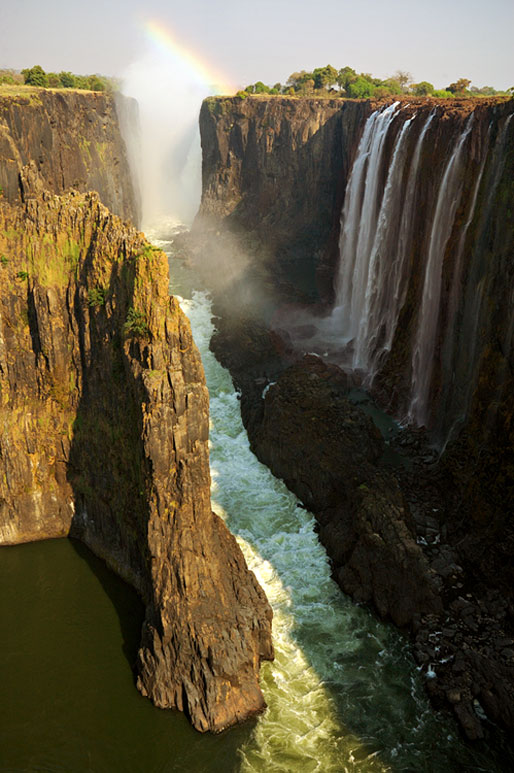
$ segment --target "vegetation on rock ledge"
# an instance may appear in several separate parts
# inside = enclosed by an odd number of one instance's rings
[[[64,70],[59,73],[47,73],[39,64],[32,67],[24,69],[20,72],[12,69],[0,69],[0,84],[33,86],[38,88],[67,89],[76,89],[96,91],[111,91],[119,89],[119,85],[115,79],[97,74],[85,75],[77,75]]]
[[[428,81],[414,83],[412,76],[409,72],[398,70],[390,77],[384,80],[375,77],[369,73],[358,73],[348,65],[338,70],[329,64],[323,67],[315,68],[311,73],[303,70],[291,74],[285,84],[277,83],[271,87],[259,81],[238,92],[238,96],[243,97],[262,94],[299,96],[339,96],[349,98],[378,98],[403,94],[410,94],[416,96],[432,96],[442,98],[460,97],[503,96],[514,95],[514,86],[507,91],[499,91],[490,86],[474,87],[469,79],[461,78],[444,89],[438,90]]]

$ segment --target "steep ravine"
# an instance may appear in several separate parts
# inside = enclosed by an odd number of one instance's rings
[[[208,452],[208,398],[203,371],[187,320],[168,290],[168,259],[99,203],[98,195],[72,192],[60,197],[41,190],[41,182],[33,167],[22,170],[23,206],[0,200],[0,540],[4,545],[69,535],[80,539],[141,594],[146,610],[137,667],[139,690],[158,706],[183,710],[197,729],[219,731],[262,710],[265,705],[259,686],[259,661],[273,657],[271,638],[271,610],[253,574],[249,572],[237,543],[210,507]]]
[[[363,374],[346,375],[320,357],[302,359],[302,340],[311,341],[321,312],[326,316],[336,292],[341,213],[350,172],[367,119],[389,103],[259,98],[206,100],[201,113],[204,188],[201,209],[189,244],[192,262],[206,270],[220,318],[213,348],[242,391],[242,412],[254,451],[314,512],[339,585],[358,600],[370,602],[380,614],[411,630],[419,665],[432,676],[426,685],[436,704],[451,707],[469,738],[481,737],[493,721],[512,729],[514,722],[514,658],[512,581],[512,418],[513,326],[510,277],[513,237],[514,102],[505,100],[453,101],[409,100],[400,105],[384,141],[376,185],[383,192],[401,137],[407,137],[412,151],[423,141],[415,187],[409,185],[409,167],[399,177],[404,190],[415,190],[416,204],[405,253],[407,284],[392,345],[372,383],[374,395],[400,417],[408,402],[418,314],[422,313],[423,256],[433,253],[432,219],[441,209],[441,180],[447,179],[455,156],[462,169],[460,204],[447,225],[440,255],[442,277],[429,391],[430,433],[413,428],[381,438],[355,401],[352,390]],[[443,456],[427,442],[451,436]],[[460,143],[467,153],[455,155]]]

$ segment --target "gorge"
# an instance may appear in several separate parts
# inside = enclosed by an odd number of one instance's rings
[[[512,284],[514,123],[512,100],[405,100],[377,102],[272,98],[216,99],[204,101],[201,114],[204,179],[202,205],[196,222],[198,266],[206,259],[201,244],[208,240],[211,255],[232,251],[232,284],[219,283],[214,302],[221,317],[213,347],[242,391],[242,412],[254,452],[314,511],[339,584],[358,601],[371,602],[380,614],[413,631],[419,664],[430,670],[435,650],[444,660],[428,687],[437,703],[450,703],[469,738],[483,733],[473,700],[494,720],[512,727],[512,467],[513,321]],[[399,429],[388,425],[385,442],[360,408],[378,415],[362,387],[404,425]],[[399,455],[391,466],[391,451]]]
[[[490,734],[494,723],[512,727],[511,471],[512,319],[512,232],[513,102],[487,100],[383,102],[270,98],[208,99],[201,109],[204,193],[192,236],[174,233],[159,245],[189,260],[212,289],[218,329],[211,345],[241,391],[241,410],[253,450],[315,514],[336,582],[348,593],[412,634],[417,661],[436,706],[450,706],[470,739]],[[4,107],[2,181],[7,200],[2,205],[3,304],[2,397],[7,430],[2,441],[4,536],[8,543],[72,532],[138,590],[147,609],[138,664],[140,689],[159,705],[182,706],[198,729],[220,729],[264,707],[257,683],[258,661],[272,656],[269,606],[236,545],[208,503],[206,392],[191,333],[175,299],[168,299],[167,272],[163,255],[106,211],[95,196],[64,192],[67,188],[94,189],[112,210],[137,222],[139,209],[118,137],[99,146],[97,115],[108,129],[112,106],[102,95],[94,106],[81,94],[94,129],[74,145],[79,162],[72,178],[52,178],[56,151],[65,170],[63,125],[55,130],[51,97],[42,97],[49,125],[26,150],[14,129],[37,104]],[[271,705],[270,724],[257,725],[260,749],[243,745],[244,769],[260,770],[310,764],[322,746],[337,749],[318,763],[334,771],[357,755],[357,769],[411,769],[422,764],[435,736],[442,749],[433,769],[494,769],[500,764],[481,747],[475,757],[431,724],[411,676],[416,715],[411,726],[403,713],[397,723],[408,730],[385,740],[378,717],[367,731],[366,687],[353,711],[336,700],[335,721],[323,710],[304,720],[287,717],[305,743],[305,757],[295,757],[282,729],[283,759],[273,745],[280,723]],[[382,649],[369,653],[373,679],[387,683],[388,660],[401,647],[372,623],[339,608],[338,595],[310,584],[310,555],[319,554],[314,542],[293,544],[304,575],[290,580],[302,645],[313,626],[327,643],[327,664],[313,649],[309,656],[333,693],[356,690],[365,661],[363,640],[375,636]],[[282,520],[273,520],[287,494],[265,503],[251,487],[253,468],[245,493],[233,495],[227,523],[252,546],[243,546],[247,562],[256,572],[255,544],[265,557],[258,579],[280,563],[288,529],[306,539],[313,527],[292,499]],[[295,693],[305,661],[289,643],[266,684],[309,704],[320,692],[309,674],[307,692]],[[428,431],[388,424],[385,441],[368,415],[380,415],[368,394],[394,416]],[[228,453],[213,450],[214,500],[232,498],[230,477],[216,472]],[[361,737],[369,733],[368,750],[342,746],[341,715]],[[325,630],[317,617],[300,621],[310,602],[332,621]],[[222,383],[219,401],[238,407],[224,376],[213,376]],[[337,669],[351,671],[345,648],[356,651],[354,680],[346,682]],[[316,723],[330,729],[311,747],[309,738]],[[377,706],[388,704],[394,685],[377,695]],[[262,518],[268,521],[266,538],[251,529]],[[291,602],[279,591],[280,617]],[[227,435],[239,438],[231,413]],[[211,315],[190,304],[187,313]],[[288,658],[300,673],[285,671]],[[215,492],[222,480],[230,493]],[[97,176],[105,162],[106,182]]]

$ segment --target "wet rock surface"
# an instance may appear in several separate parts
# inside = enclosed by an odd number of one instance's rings
[[[316,356],[299,357],[266,326],[247,319],[233,321],[221,317],[211,347],[222,363],[230,369],[237,388],[241,390],[242,413],[254,452],[311,510],[319,523],[319,535],[331,560],[334,579],[354,600],[371,604],[381,617],[389,618],[411,635],[414,656],[426,679],[427,691],[435,706],[452,711],[468,739],[479,739],[499,725],[510,729],[513,725],[514,686],[513,597],[499,578],[484,577],[463,547],[462,531],[455,527],[453,514],[460,496],[450,472],[440,461],[439,454],[428,443],[425,430],[396,430],[386,441],[360,406],[348,399],[354,382],[350,376]]]
[[[16,207],[0,199],[0,542],[5,545],[69,534],[79,539],[138,590],[147,608],[137,666],[139,689],[159,706],[182,709],[198,730],[220,731],[262,710],[265,705],[259,686],[259,661],[273,657],[270,607],[236,542],[220,519],[211,512],[208,452],[208,396],[202,367],[188,321],[170,294],[167,257],[101,205],[97,194],[56,196],[39,190],[37,169],[31,168],[22,173],[25,203]]]
[[[244,260],[239,266],[242,276],[258,276],[262,296],[271,288],[271,311],[258,297],[254,304],[239,292],[241,278],[227,288],[213,284],[221,332],[212,344],[216,354],[230,369],[241,396],[242,412],[254,449],[314,511],[338,581],[353,596],[373,603],[378,612],[394,618],[393,607],[406,602],[396,584],[394,600],[380,589],[383,582],[394,585],[381,568],[391,555],[401,562],[419,560],[425,582],[421,600],[441,605],[423,613],[415,596],[398,615],[413,635],[418,660],[427,677],[427,688],[435,703],[451,708],[469,738],[478,738],[494,721],[512,730],[514,673],[509,642],[513,632],[514,543],[513,428],[514,353],[512,286],[514,127],[512,100],[409,100],[402,102],[398,127],[416,112],[418,127],[431,116],[429,143],[418,168],[419,200],[410,244],[408,285],[391,346],[373,379],[373,397],[393,415],[406,416],[411,393],[413,342],[421,300],[425,267],[419,263],[431,234],[431,211],[451,149],[466,127],[470,128],[463,171],[464,195],[442,257],[442,283],[427,420],[432,448],[424,431],[406,430],[386,437],[385,452],[378,460],[366,451],[370,441],[368,425],[334,393],[359,383],[359,372],[348,378],[326,371],[326,382],[318,376],[303,384],[313,362],[297,363],[305,349],[323,355],[324,348],[302,347],[311,334],[307,327],[332,303],[337,274],[340,219],[349,169],[367,116],[387,102],[250,99],[213,100],[202,108],[201,126],[204,155],[204,187],[201,211],[194,230],[212,244],[236,234]],[[340,457],[334,424],[342,427],[357,459]],[[339,461],[332,469],[322,453],[325,441]],[[395,141],[389,137],[385,153],[390,163]],[[302,417],[316,416],[309,434]],[[341,505],[328,506],[331,494]]]

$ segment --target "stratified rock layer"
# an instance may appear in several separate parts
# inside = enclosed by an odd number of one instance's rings
[[[33,195],[37,178],[30,169],[23,179],[25,206],[12,206],[0,200],[0,543],[7,544],[70,534],[80,539],[139,591],[147,607],[138,662],[138,686],[157,706],[181,708],[199,730],[219,731],[262,710],[265,706],[258,682],[259,660],[272,657],[271,611],[234,538],[210,508],[208,449],[208,396],[201,362],[187,321],[174,298],[168,295],[168,259],[101,205],[96,194]]]
[[[82,192],[97,191],[103,204],[120,217],[137,225],[140,219],[139,204],[133,187],[125,144],[121,135],[117,112],[122,108],[127,121],[137,126],[137,108],[133,100],[119,96],[117,105],[112,94],[62,90],[34,89],[25,95],[0,95],[0,188],[5,198],[12,203],[20,202],[19,175],[24,165],[33,162],[46,190],[59,195],[72,188]]]

